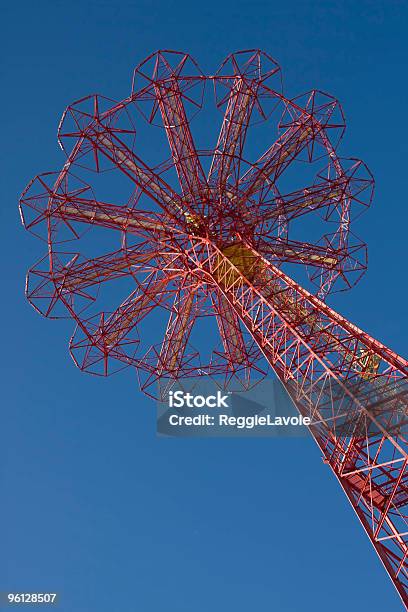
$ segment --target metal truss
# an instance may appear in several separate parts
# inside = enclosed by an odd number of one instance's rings
[[[60,172],[36,176],[23,193],[20,206],[24,226],[46,242],[48,254],[29,271],[26,296],[37,310],[48,317],[70,316],[77,325],[69,345],[74,361],[83,370],[107,376],[115,367],[136,367],[142,390],[153,397],[161,380],[161,392],[183,376],[223,376],[227,385],[237,380],[245,389],[258,381],[269,365],[282,382],[300,413],[311,418],[310,431],[348,498],[403,601],[408,607],[407,361],[335,312],[325,301],[330,292],[352,288],[366,270],[366,246],[350,231],[353,218],[372,203],[373,178],[363,161],[338,157],[337,148],[345,127],[342,110],[336,99],[316,90],[289,100],[282,92],[279,65],[265,53],[254,49],[229,55],[215,75],[206,76],[188,54],[163,50],[151,55],[135,69],[131,94],[119,103],[94,94],[73,104],[66,109],[59,128],[59,140],[68,157]],[[197,149],[192,133],[193,117],[208,103],[208,90],[215,88],[215,107],[224,113],[214,149]],[[158,163],[143,160],[139,132],[140,125],[166,137],[171,157]],[[202,351],[192,347],[192,337],[197,320],[205,318],[215,321],[220,342],[204,363]],[[111,172],[131,190],[126,200],[110,203],[109,197],[97,198],[86,179],[90,172],[101,191],[102,177]],[[142,320],[157,311],[167,314],[162,343],[142,347]],[[275,135],[251,162],[257,141],[251,143],[251,130],[264,123],[263,134]],[[295,228],[311,231],[315,223],[321,238],[300,238]],[[100,305],[105,298],[121,298],[109,309]],[[109,237],[116,240],[116,247],[101,247]],[[110,289],[117,283],[128,283],[120,290]],[[83,247],[98,253],[82,255]],[[148,150],[161,151],[148,141]]]

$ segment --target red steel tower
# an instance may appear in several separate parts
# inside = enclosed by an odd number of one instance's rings
[[[136,367],[142,390],[153,396],[160,380],[170,385],[178,378],[200,374],[224,376],[226,383],[248,387],[264,375],[268,364],[282,382],[300,413],[312,418],[311,433],[355,511],[403,601],[408,607],[407,536],[407,386],[408,362],[334,311],[325,301],[331,290],[352,288],[366,269],[366,247],[349,230],[354,217],[371,203],[374,179],[362,161],[338,157],[337,146],[344,130],[344,117],[336,99],[316,90],[290,100],[282,94],[279,65],[265,53],[254,49],[229,55],[214,76],[205,76],[189,54],[160,50],[135,68],[131,94],[119,103],[94,94],[67,107],[60,124],[59,141],[68,157],[61,171],[37,176],[27,187],[20,201],[24,226],[45,240],[48,254],[28,272],[27,298],[46,317],[70,316],[77,325],[69,345],[75,363],[83,370],[106,375],[117,365]],[[194,118],[201,134],[210,134],[214,118],[196,114],[214,95],[216,108],[224,113],[215,147],[197,148],[190,128]],[[215,321],[220,342],[206,359],[190,342],[197,321]],[[143,319],[157,312],[168,313],[163,342],[145,347],[139,333]],[[171,156],[163,162],[155,137],[168,140]],[[140,156],[148,150],[150,162]]]

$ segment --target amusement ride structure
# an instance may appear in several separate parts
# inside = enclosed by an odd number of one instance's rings
[[[317,90],[290,100],[282,94],[279,65],[265,53],[255,50],[230,54],[215,75],[205,76],[189,54],[167,51],[155,52],[135,69],[131,94],[119,103],[94,94],[67,107],[59,127],[59,141],[68,158],[60,172],[40,175],[29,184],[20,200],[24,226],[47,242],[47,255],[28,272],[27,297],[36,309],[47,317],[71,317],[77,325],[69,345],[75,363],[83,370],[106,375],[117,365],[136,367],[143,392],[153,396],[181,378],[202,375],[223,377],[224,383],[248,388],[263,376],[269,365],[283,384],[300,413],[313,419],[309,430],[344,491],[406,606],[408,601],[407,361],[338,314],[325,301],[332,290],[351,288],[366,269],[366,247],[349,229],[356,214],[371,204],[374,180],[362,161],[338,157],[337,146],[344,130],[344,118],[337,100]],[[213,130],[214,121],[196,113],[215,97],[215,108],[224,113],[217,142],[206,149],[198,149],[192,136],[192,122],[205,137]],[[206,359],[190,342],[197,321],[216,324],[219,341]],[[144,346],[139,334],[144,317],[166,316],[161,343]],[[155,144],[155,137],[167,139],[171,154],[167,160],[159,159],[164,147]],[[317,226],[330,230],[313,239]],[[148,152],[153,161],[146,162],[142,151]]]

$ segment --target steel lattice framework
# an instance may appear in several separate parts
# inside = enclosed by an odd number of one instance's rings
[[[70,316],[77,324],[69,346],[75,362],[82,370],[107,375],[115,364],[136,367],[142,390],[153,396],[160,381],[201,374],[222,376],[247,388],[265,374],[265,364],[272,367],[302,415],[312,417],[311,434],[347,496],[406,606],[408,601],[407,542],[407,361],[335,312],[325,302],[330,290],[351,288],[366,269],[366,246],[350,232],[354,212],[370,206],[374,179],[361,160],[340,158],[336,151],[344,129],[344,117],[336,99],[315,90],[291,100],[281,92],[279,65],[265,53],[254,49],[229,55],[215,75],[206,77],[188,54],[168,51],[155,52],[135,69],[131,95],[119,103],[93,94],[67,107],[59,127],[59,141],[68,158],[60,172],[40,175],[31,181],[20,200],[23,225],[46,241],[48,254],[28,272],[27,297],[37,310],[48,317]],[[216,106],[224,114],[215,148],[198,150],[191,134],[191,121],[214,87]],[[215,320],[221,342],[205,361],[189,342],[195,322],[203,316]],[[168,313],[163,342],[144,351],[138,332],[143,319],[157,310]],[[171,152],[169,159],[147,164],[140,156],[143,138],[137,121],[145,127],[147,142],[145,149],[160,155],[161,149],[151,144],[149,133],[166,136]],[[109,204],[110,197],[99,199],[83,176],[91,174],[109,194],[114,176],[132,189],[131,196]],[[312,229],[311,218],[328,229],[318,241],[290,237],[300,218],[302,228]],[[126,294],[109,311],[99,305],[111,283],[127,283]],[[97,254],[84,257],[69,248],[78,241]],[[250,163],[244,155],[249,155],[267,137],[265,150]],[[288,275],[287,268],[309,274],[301,284]],[[101,244],[108,244],[108,238],[118,240],[115,249],[102,254]],[[248,139],[259,124],[261,128],[255,143]],[[203,133],[211,132],[212,123],[198,126]]]

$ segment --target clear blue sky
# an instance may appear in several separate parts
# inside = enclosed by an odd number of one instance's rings
[[[400,602],[352,511],[311,439],[199,439],[160,439],[155,436],[154,405],[141,395],[131,372],[104,380],[79,373],[66,350],[71,324],[41,319],[23,299],[25,269],[41,255],[40,245],[21,228],[17,210],[17,197],[33,174],[60,168],[63,158],[56,141],[57,124],[65,105],[95,91],[117,99],[128,94],[132,67],[158,47],[190,51],[206,72],[213,72],[230,50],[260,47],[276,58],[282,66],[287,91],[293,96],[314,87],[333,93],[344,105],[348,127],[341,152],[364,159],[376,176],[375,206],[363,217],[357,231],[369,243],[369,271],[355,291],[337,296],[331,303],[356,323],[402,354],[406,352],[407,146],[407,6],[405,2],[353,0],[322,2],[212,0],[204,3],[167,1],[47,1],[34,3],[26,1],[2,3],[1,98],[2,241],[1,460],[1,590],[60,591],[62,612],[200,612],[233,610],[237,612],[310,612],[401,609]]]

